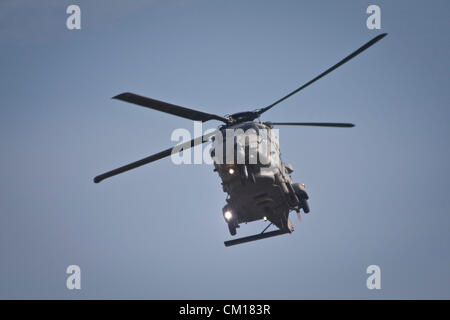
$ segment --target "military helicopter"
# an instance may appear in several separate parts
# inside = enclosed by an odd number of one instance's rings
[[[308,122],[260,122],[259,117],[283,101],[302,90],[350,60],[386,36],[385,32],[377,36],[316,77],[268,106],[252,111],[239,112],[228,116],[221,116],[183,107],[131,93],[122,93],[112,98],[188,119],[203,122],[214,120],[223,122],[216,131],[202,136],[137,161],[99,175],[94,178],[94,182],[98,183],[105,179],[169,156],[195,146],[212,140],[213,144],[210,153],[214,163],[214,171],[218,172],[222,182],[223,191],[227,193],[226,205],[222,209],[223,216],[228,226],[230,234],[234,236],[240,224],[260,220],[267,220],[271,223],[261,233],[224,242],[225,246],[229,246],[294,232],[293,223],[289,219],[289,212],[296,211],[300,220],[300,210],[308,214],[310,210],[308,202],[309,197],[304,184],[293,183],[290,175],[293,171],[293,167],[289,164],[281,161],[279,144],[273,132],[273,126],[309,126],[347,128],[354,127],[352,123]],[[251,139],[238,139],[238,135],[228,139],[225,131],[238,129],[247,132],[252,131],[256,136],[252,144]],[[232,146],[233,154],[231,161],[225,157],[229,150],[222,151],[226,145]],[[270,152],[262,152],[259,146],[267,145]],[[277,226],[277,230],[266,232],[271,225]],[[249,159],[256,154],[256,162]],[[242,157],[244,161],[238,161],[238,155]],[[258,135],[264,130],[266,135]]]

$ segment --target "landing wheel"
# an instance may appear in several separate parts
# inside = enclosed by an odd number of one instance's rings
[[[293,188],[299,200],[300,200],[299,207],[302,208],[305,213],[309,213],[310,211],[310,209],[308,201],[309,197],[305,187],[303,184],[295,183],[297,184],[293,184]]]
[[[301,201],[301,206],[303,210],[306,214],[310,212],[310,208],[308,202],[309,201],[305,199]]]
[[[228,225],[229,231],[232,236],[236,235],[236,226],[234,224],[230,223]]]

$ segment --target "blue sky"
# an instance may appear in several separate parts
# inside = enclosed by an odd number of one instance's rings
[[[13,1],[0,3],[0,88],[2,100],[0,111],[0,298],[133,298],[292,299],[315,298],[450,298],[449,170],[449,26],[447,1],[344,1]],[[367,51],[323,79],[264,114],[263,121],[324,121],[356,123],[354,129],[306,128],[283,128],[279,131],[283,159],[294,166],[293,180],[307,184],[312,212],[299,223],[293,214],[295,233],[226,249],[222,242],[230,237],[221,213],[225,200],[217,174],[207,165],[173,165],[169,158],[95,185],[91,180],[95,175],[170,147],[173,128],[193,129],[193,122],[113,100],[111,96],[127,91],[221,115],[263,107],[306,82],[382,31],[390,34]],[[72,263],[82,267],[82,290],[67,291],[65,270]],[[70,3],[81,6],[82,30],[67,30],[65,10]],[[367,30],[365,9],[371,4],[379,4],[382,13],[381,30]],[[381,290],[366,289],[366,267],[372,264],[381,266]],[[242,235],[255,233],[265,226],[263,222],[245,225],[237,231]]]

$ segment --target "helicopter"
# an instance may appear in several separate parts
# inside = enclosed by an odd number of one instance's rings
[[[141,166],[181,152],[185,150],[209,141],[213,142],[210,151],[214,166],[214,170],[220,176],[223,191],[227,193],[226,204],[222,209],[222,214],[231,235],[235,236],[241,224],[261,220],[270,222],[261,233],[223,242],[226,247],[294,232],[294,227],[289,218],[289,212],[295,211],[301,220],[300,212],[309,213],[310,209],[308,201],[309,195],[303,183],[294,183],[291,177],[293,170],[292,165],[282,161],[280,155],[280,148],[273,128],[279,126],[306,126],[348,128],[355,126],[351,123],[315,122],[261,122],[260,117],[275,106],[302,90],[350,60],[385,37],[388,33],[383,33],[375,37],[337,63],[308,82],[267,106],[256,110],[240,112],[225,116],[208,113],[149,98],[132,93],[126,92],[112,98],[184,118],[196,121],[204,122],[214,120],[222,122],[217,130],[118,168],[99,175],[94,178],[95,183]],[[231,131],[241,130],[244,134],[229,136],[226,131]],[[273,231],[266,231],[273,224],[277,229]],[[265,152],[261,149],[265,146]]]

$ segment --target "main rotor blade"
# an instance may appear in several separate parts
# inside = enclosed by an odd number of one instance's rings
[[[119,174],[136,168],[163,158],[169,156],[173,153],[177,153],[203,143],[207,142],[210,137],[216,134],[218,131],[217,129],[216,131],[194,139],[163,151],[145,158],[139,160],[99,175],[94,178],[94,182],[97,183],[101,182],[103,180]]]
[[[339,62],[322,73],[316,77],[300,87],[268,106],[257,111],[260,115],[286,99],[300,91],[326,75],[353,58],[377,42],[387,35],[387,33],[384,33],[377,36],[346,57]]]
[[[213,114],[211,114],[191,109],[179,106],[161,101],[149,98],[132,93],[126,92],[112,98],[135,104],[152,109],[167,113],[181,117],[193,120],[200,121],[204,122],[210,120],[218,120],[228,124],[228,120],[226,118]]]
[[[265,122],[265,124],[267,124],[271,126],[308,126],[329,127],[334,127],[347,128],[354,127],[355,125],[351,123],[338,123],[318,122]]]

